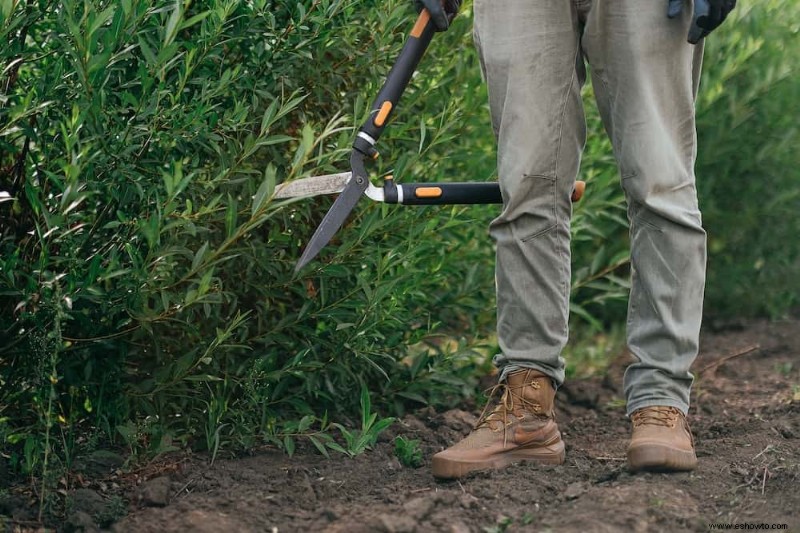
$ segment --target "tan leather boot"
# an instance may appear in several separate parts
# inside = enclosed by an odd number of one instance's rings
[[[632,413],[633,432],[627,453],[629,466],[632,471],[692,471],[697,465],[693,439],[689,426],[683,413],[674,407],[656,406],[643,408]]]
[[[498,384],[492,391],[491,397],[498,391],[503,391],[499,404],[487,415],[488,405],[472,432],[453,446],[432,456],[432,472],[435,477],[449,479],[462,477],[473,471],[502,468],[514,462],[529,460],[549,464],[560,464],[564,462],[564,444],[554,418],[553,404],[555,392],[550,377],[534,370],[521,370],[508,375],[505,383]]]

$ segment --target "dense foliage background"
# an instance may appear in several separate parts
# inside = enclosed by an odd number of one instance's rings
[[[0,6],[0,321],[0,461],[46,483],[80,454],[99,446],[125,445],[134,457],[187,446],[212,451],[247,448],[266,442],[293,452],[296,440],[308,440],[321,449],[355,454],[368,447],[389,416],[423,404],[444,405],[474,391],[476,370],[486,370],[493,347],[493,250],[486,228],[498,207],[400,208],[363,202],[332,246],[298,276],[291,272],[302,247],[331,203],[329,199],[277,201],[271,197],[277,182],[345,170],[351,141],[415,17],[407,1],[305,0],[293,3],[264,0],[151,1],[2,0]],[[743,6],[708,42],[698,118],[700,141],[698,184],[711,246],[706,313],[721,317],[787,314],[800,299],[800,185],[797,153],[798,51],[796,42],[800,7],[794,0],[768,0]],[[408,181],[492,180],[494,153],[485,94],[471,40],[469,3],[448,33],[437,35],[382,141],[382,158],[372,170]],[[590,135],[581,174],[590,186],[574,214],[573,330],[578,340],[617,330],[624,319],[628,261],[625,211],[611,152],[587,87]],[[597,355],[594,340],[583,352]]]

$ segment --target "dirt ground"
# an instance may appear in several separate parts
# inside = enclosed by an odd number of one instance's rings
[[[679,474],[631,474],[626,471],[625,452],[630,427],[622,405],[621,377],[629,356],[619,357],[605,376],[568,383],[558,394],[558,421],[567,446],[567,460],[563,466],[514,465],[502,471],[476,474],[459,482],[437,482],[429,472],[430,456],[467,433],[478,415],[476,409],[416,413],[391,427],[381,438],[375,450],[353,459],[337,456],[327,459],[310,450],[299,450],[293,458],[269,451],[250,457],[217,461],[211,468],[203,457],[188,457],[129,491],[125,499],[128,515],[109,527],[115,532],[283,532],[306,531],[345,532],[394,532],[611,531],[710,531],[710,524],[752,524],[755,529],[786,523],[786,532],[800,530],[800,320],[773,323],[761,322],[704,332],[700,357],[694,367],[696,378],[690,421],[696,440],[699,467],[695,472]],[[420,440],[426,463],[417,470],[402,466],[393,454],[393,438],[397,435]],[[84,523],[73,517],[65,529],[90,531],[95,527],[84,515]]]

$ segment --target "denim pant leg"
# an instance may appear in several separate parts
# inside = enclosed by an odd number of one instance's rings
[[[603,119],[613,144],[628,205],[632,262],[632,278],[627,327],[628,346],[636,361],[626,371],[624,382],[628,413],[645,406],[668,405],[687,411],[693,377],[689,370],[697,355],[705,279],[706,241],[697,200],[694,170],[696,143],[694,103],[699,82],[703,45],[692,46],[686,41],[691,9],[684,9],[684,17],[672,20],[665,17],[663,2],[643,2],[639,0],[594,0],[584,34],[584,49],[592,69],[592,79]]]
[[[496,243],[496,271],[499,354],[494,358],[503,379],[508,371],[522,367],[535,368],[550,376],[558,387],[564,380],[564,363],[561,352],[567,340],[568,304],[570,285],[570,238],[571,196],[586,135],[580,90],[585,77],[579,44],[579,28],[576,9],[572,1],[476,0],[474,4],[475,20],[475,38],[488,88],[492,121],[498,144],[498,175],[504,202],[502,213],[491,223],[490,233]]]

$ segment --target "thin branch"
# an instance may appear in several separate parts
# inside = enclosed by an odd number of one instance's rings
[[[750,346],[735,353],[731,354],[711,363],[700,369],[699,373],[703,373],[711,369],[715,369],[724,363],[730,360],[750,353],[758,350],[761,348],[759,344],[755,344]]]

